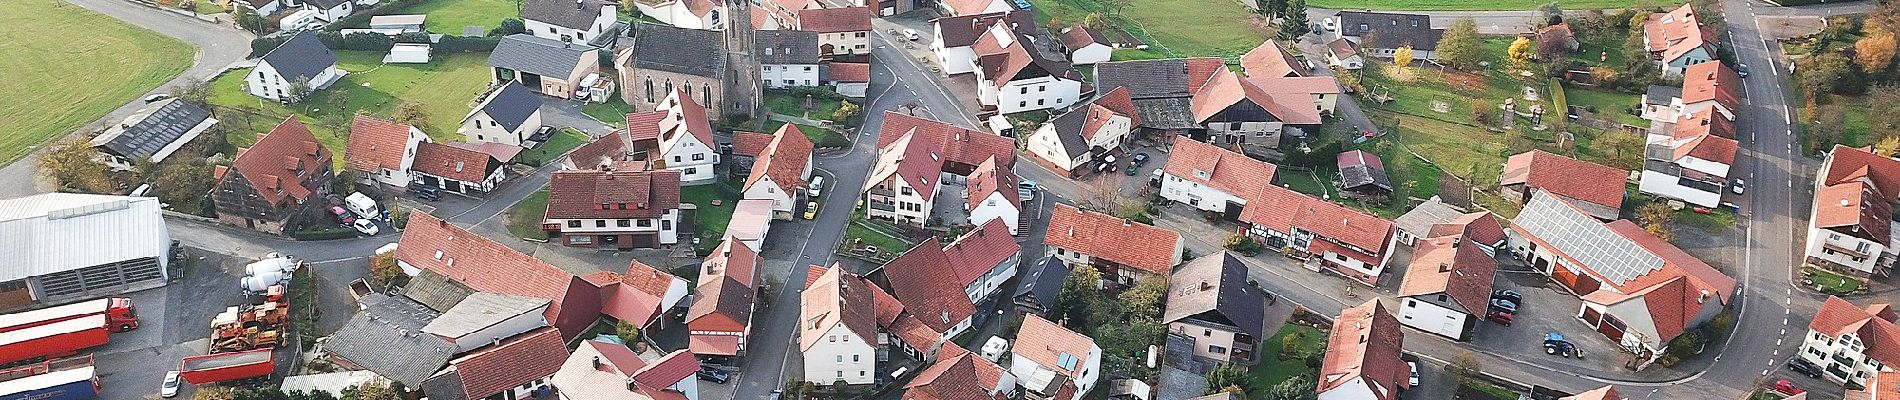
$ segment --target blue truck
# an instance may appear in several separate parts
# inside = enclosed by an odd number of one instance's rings
[[[15,377],[0,382],[0,400],[76,400],[93,399],[97,397],[99,388],[95,367],[91,365],[88,357],[84,366],[61,369],[46,369],[31,371],[27,374],[1,374]]]

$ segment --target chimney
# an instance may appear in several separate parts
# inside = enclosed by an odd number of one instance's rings
[[[1697,303],[1700,304],[1706,303],[1711,294],[1708,290],[1700,290],[1698,298]]]
[[[602,367],[602,362],[600,356],[594,356],[592,359],[592,365],[593,369],[598,370]]]
[[[627,391],[632,392],[637,390],[637,385],[636,381],[631,378],[627,378],[625,386]]]
[[[1440,263],[1439,266],[1439,272],[1448,272],[1452,269],[1449,263]]]
[[[1200,291],[1212,290],[1212,285],[1208,282],[1206,280],[1202,280],[1199,285]]]
[[[584,8],[584,0],[576,0],[575,3],[575,9],[578,10],[583,10]]]
[[[500,346],[502,342],[502,338],[493,338],[495,339],[491,339],[491,344],[498,347]]]
[[[1071,227],[1067,229],[1067,236],[1073,237],[1074,235],[1074,229],[1075,228]]]
[[[1132,220],[1128,219],[1124,219],[1123,218],[1122,223],[1124,227],[1131,227],[1132,225]]]
[[[1846,198],[1842,198],[1840,201],[1840,206],[1842,207],[1846,207],[1850,206],[1850,200]]]

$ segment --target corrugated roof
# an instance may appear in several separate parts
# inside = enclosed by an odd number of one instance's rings
[[[0,237],[8,238],[0,241],[0,281],[10,281],[115,262],[150,257],[165,258],[172,242],[156,198],[63,193],[47,193],[24,197],[0,200]],[[78,247],[74,243],[91,244]]]
[[[551,302],[545,299],[480,292],[476,292],[468,296],[422,328],[423,332],[450,338],[457,338],[481,330],[519,315],[535,312],[547,306]]]

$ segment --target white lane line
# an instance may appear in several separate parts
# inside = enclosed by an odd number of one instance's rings
[[[1784,111],[1783,115],[1785,124],[1792,125],[1791,117],[1792,113],[1788,105],[1784,104]]]

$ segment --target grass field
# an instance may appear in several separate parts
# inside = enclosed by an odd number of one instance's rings
[[[1260,362],[1249,370],[1247,390],[1251,393],[1262,392],[1291,378],[1303,374],[1316,374],[1318,369],[1307,367],[1305,363],[1306,356],[1324,351],[1327,332],[1311,327],[1288,323],[1269,339],[1263,342],[1258,353]],[[1282,359],[1280,355],[1285,338],[1290,335],[1297,335],[1295,350],[1288,358]]]
[[[1234,59],[1262,43],[1269,34],[1268,23],[1235,1],[1178,0],[1129,0],[1127,7],[1109,19],[1117,25],[1150,42],[1151,51],[1138,53],[1118,50],[1112,56],[1118,60],[1147,58],[1151,55],[1166,56],[1222,56]],[[1052,18],[1065,25],[1079,24],[1087,14],[1104,9],[1097,0],[1042,0],[1033,2],[1037,20],[1045,23]]]
[[[194,49],[185,43],[58,0],[0,0],[0,38],[0,52],[9,55],[0,61],[0,113],[0,153],[0,164],[10,163],[33,151],[36,147],[94,121],[182,73],[192,61]]]
[[[1437,11],[1466,10],[1531,10],[1552,1],[1544,0],[1316,0],[1307,4],[1312,8],[1347,9],[1404,10]],[[1594,8],[1603,9],[1628,7],[1637,3],[1629,0],[1556,0],[1555,3],[1565,10]]]
[[[485,31],[498,27],[502,19],[519,17],[519,10],[515,2],[510,0],[431,0],[418,4],[405,12],[428,15],[425,21],[425,29],[432,33],[460,35],[466,26],[483,26]]]
[[[437,141],[463,141],[455,132],[473,100],[488,85],[488,68],[484,66],[487,53],[468,53],[439,56],[430,64],[381,64],[382,53],[339,51],[339,67],[350,73],[329,88],[312,94],[310,99],[289,107],[244,93],[243,85],[248,69],[227,72],[214,80],[211,104],[227,107],[241,107],[256,110],[259,115],[242,118],[228,118],[224,123],[233,146],[249,146],[257,137],[294,112],[310,126],[320,141],[339,155],[343,152],[350,118],[358,112],[388,117],[402,102],[415,102],[425,115],[425,122],[419,127]],[[343,161],[340,156],[335,159],[339,167]]]
[[[523,164],[537,167],[556,160],[567,152],[588,142],[589,138],[586,134],[571,128],[560,128],[551,138],[536,149],[525,150],[517,156],[516,161]]]
[[[726,195],[718,189],[719,184],[685,186],[681,190],[681,202],[695,204],[697,208],[694,228],[700,240],[697,250],[700,254],[708,254],[721,240],[734,212],[739,197],[735,195]],[[719,205],[712,205],[715,200],[719,201]]]
[[[625,103],[617,96],[610,96],[609,101],[602,103],[588,103],[582,106],[583,113],[604,123],[619,128],[624,128],[626,121],[626,115],[633,112],[633,108]]]
[[[1594,107],[1598,117],[1625,124],[1647,127],[1648,123],[1638,115],[1632,114],[1628,111],[1634,110],[1641,101],[1641,96],[1633,94],[1605,91],[1573,86],[1567,86],[1565,91],[1570,105],[1579,106]]]
[[[549,193],[548,189],[542,189],[517,203],[510,209],[506,217],[507,228],[511,235],[524,239],[547,240],[548,234],[540,228],[540,224],[543,220],[549,199]]]

